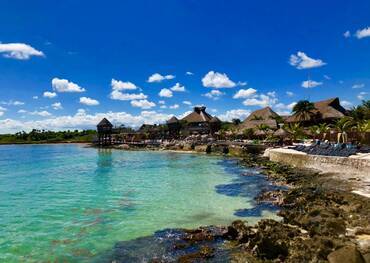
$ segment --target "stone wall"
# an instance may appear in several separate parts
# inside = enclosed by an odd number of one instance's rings
[[[353,157],[335,157],[329,156],[309,155],[305,153],[287,149],[283,149],[269,149],[266,155],[269,156],[270,160],[285,163],[291,165],[295,167],[304,168],[309,168],[319,170],[323,172],[327,172],[347,174],[360,174],[370,176],[370,160]]]

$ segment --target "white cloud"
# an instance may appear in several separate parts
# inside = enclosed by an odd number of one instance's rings
[[[304,88],[313,88],[319,86],[323,84],[322,82],[318,82],[313,80],[305,80],[307,81],[303,81],[301,85]]]
[[[204,96],[211,99],[216,100],[218,99],[226,93],[224,93],[218,90],[212,90],[209,92],[202,95]]]
[[[156,106],[157,105],[153,102],[147,101],[149,100],[143,99],[145,100],[133,100],[131,101],[131,105],[134,107],[138,107],[144,109],[149,109]]]
[[[290,58],[289,62],[290,64],[298,69],[304,69],[320,67],[326,65],[322,60],[318,59],[314,59],[309,57],[303,52],[299,51],[296,55],[294,54],[291,55]]]
[[[365,100],[365,96],[366,97],[368,93],[366,92],[360,92],[357,96],[358,99],[361,100]]]
[[[80,97],[79,102],[79,103],[89,106],[96,106],[100,104],[99,101],[88,97]]]
[[[64,92],[70,92],[68,93],[76,92],[78,93],[86,91],[85,90],[85,89],[74,83],[69,81],[70,80],[65,79],[53,78],[52,80],[52,84],[53,90],[54,90],[61,93]]]
[[[134,83],[130,82],[125,82],[118,80],[112,79],[111,82],[111,86],[113,90],[136,90],[138,88]]]
[[[251,113],[249,110],[241,109],[234,109],[232,110],[227,111],[223,114],[219,115],[219,118],[224,121],[230,121],[233,119],[238,119],[243,120]]]
[[[241,89],[232,97],[235,99],[243,98],[247,98],[255,94],[256,94],[257,90],[256,90],[252,88],[247,88],[249,89]]]
[[[23,43],[12,43],[4,44],[0,43],[0,53],[4,53],[3,54],[4,57],[9,58],[21,60],[27,60],[32,56],[39,56],[43,57],[44,53],[38,50],[37,50],[31,46]]]
[[[246,86],[247,84],[247,82],[244,82],[238,81],[237,86]]]
[[[189,71],[188,71],[184,74],[189,75],[193,75],[195,74]]]
[[[147,99],[148,96],[142,93],[134,94],[135,93],[128,94],[130,93],[122,93],[122,92],[117,90],[113,90],[110,95],[110,98],[114,100],[120,100],[124,101],[135,100]]]
[[[170,88],[172,91],[179,92],[185,92],[185,87],[179,83],[177,83],[172,87]]]
[[[47,117],[53,115],[47,111],[43,110],[45,111],[38,111],[28,112],[28,114],[33,115],[37,115],[43,117]]]
[[[354,84],[352,87],[352,89],[360,89],[365,87],[365,84],[364,83],[360,83],[358,84]]]
[[[63,109],[62,104],[60,102],[56,102],[52,104],[51,107],[55,110],[59,110]]]
[[[38,96],[33,96],[32,98],[36,100],[37,98],[38,100]]]
[[[173,75],[166,75],[164,76],[158,73],[155,73],[149,77],[147,81],[147,82],[151,83],[156,82],[162,82],[164,80],[168,80],[173,79],[176,77]]]
[[[351,34],[349,30],[348,30],[342,35],[346,38],[348,38],[352,35]]]
[[[340,102],[343,107],[347,109],[349,109],[354,105],[350,102],[345,100],[343,100]]]
[[[166,109],[168,107],[165,105],[161,105],[160,108],[162,109]]]
[[[276,110],[278,114],[283,115],[289,115],[291,112],[293,108],[296,104],[296,102],[293,102],[289,104],[280,103],[276,103],[278,104],[274,105],[274,109]]]
[[[55,98],[57,95],[57,93],[53,92],[46,91],[43,93],[43,97],[50,98]]]
[[[175,104],[168,107],[171,109],[178,109],[180,107],[179,104]]]
[[[366,37],[370,37],[370,27],[366,27],[368,28],[364,28],[360,30],[358,30],[356,31],[355,36],[359,39],[365,38]]]
[[[0,111],[0,117],[4,115],[4,112]]]
[[[191,101],[183,101],[182,103],[189,106],[193,104],[192,103]]]
[[[24,102],[16,100],[14,101],[15,100],[10,100],[8,101],[1,101],[0,104],[4,105],[15,106],[20,106],[25,104]]]
[[[19,109],[21,110],[18,110],[18,113],[22,114],[27,112],[27,111],[23,109]]]
[[[202,83],[204,87],[219,88],[232,88],[236,86],[236,83],[229,79],[227,75],[224,73],[220,73],[212,71],[209,71],[202,79]]]
[[[11,119],[6,119],[0,120],[0,133],[12,133],[24,130],[29,131],[35,128],[40,129],[53,130],[96,129],[96,125],[105,117],[110,120],[114,124],[124,124],[131,127],[138,127],[144,123],[148,124],[163,123],[171,117],[172,115],[160,113],[153,111],[143,111],[138,115],[134,115],[124,112],[108,112],[92,114],[88,114],[83,110],[78,110],[75,115],[58,116],[41,120],[36,120],[22,121]]]
[[[325,79],[330,80],[332,78],[330,76],[323,74],[325,75],[323,75]]]
[[[290,91],[286,91],[286,95],[289,97],[293,97],[294,95],[294,93]]]
[[[159,99],[158,104],[164,105],[165,103],[165,101],[164,100],[160,100]]]
[[[162,89],[161,90],[158,95],[161,97],[167,97],[169,98],[173,96],[173,93],[170,89],[164,88]]]
[[[1,106],[0,107],[0,111],[6,111],[7,109]]]
[[[248,106],[258,106],[262,107],[271,106],[277,103],[278,99],[273,96],[266,95],[264,94],[259,94],[261,95],[257,95],[253,98],[247,99],[244,101],[243,100],[243,105]]]

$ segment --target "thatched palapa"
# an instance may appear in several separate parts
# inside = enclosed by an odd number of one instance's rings
[[[280,116],[269,107],[265,107],[265,108],[252,112],[243,122],[241,126],[242,126],[243,129],[254,129],[258,127],[259,125],[263,124],[267,126],[272,129],[277,129],[278,127],[277,122],[278,121],[274,120]]]

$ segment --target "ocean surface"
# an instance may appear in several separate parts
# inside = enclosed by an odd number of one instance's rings
[[[193,228],[202,225],[227,224],[236,219],[246,220],[252,224],[263,218],[276,218],[274,208],[256,205],[253,199],[262,190],[272,186],[256,170],[239,167],[235,159],[195,154],[166,152],[147,152],[143,151],[131,152],[115,150],[88,148],[83,145],[12,145],[0,146],[0,262],[41,262],[45,261],[72,262],[90,262],[112,249],[117,242],[150,235],[159,230],[169,228]]]

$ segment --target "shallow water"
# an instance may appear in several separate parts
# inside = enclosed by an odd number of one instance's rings
[[[226,224],[236,219],[244,219],[252,223],[263,217],[276,218],[272,207],[256,207],[253,199],[261,189],[271,186],[257,171],[238,167],[235,160],[212,156],[162,152],[128,152],[116,150],[100,150],[79,145],[19,145],[17,146],[0,146],[0,262],[39,261],[49,260],[68,261],[88,261],[113,248],[118,241],[129,240],[153,234],[157,230],[168,228],[193,228],[201,225]],[[244,173],[248,173],[253,176],[240,176]]]

